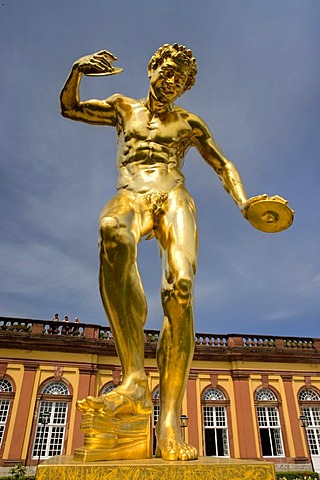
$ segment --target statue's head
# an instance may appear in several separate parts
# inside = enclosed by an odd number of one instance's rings
[[[194,58],[191,50],[182,45],[175,44],[165,44],[157,50],[151,58],[149,62],[148,69],[148,74],[149,78],[151,77],[153,72],[164,63],[168,60],[171,60],[184,69],[188,76],[187,80],[184,86],[182,93],[188,90],[194,85],[197,72],[197,66],[196,59]]]

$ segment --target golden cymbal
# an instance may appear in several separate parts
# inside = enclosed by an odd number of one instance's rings
[[[83,75],[88,76],[97,76],[95,77],[101,76],[105,76],[117,74],[121,73],[123,70],[123,68],[117,67],[112,67],[114,68],[110,71],[107,71],[99,73],[86,73]]]
[[[275,233],[280,232],[288,228],[292,225],[294,217],[294,212],[288,205],[288,201],[279,196],[268,197],[267,195],[249,198],[249,205],[246,210],[246,218],[248,219],[252,226],[261,231],[269,233]]]

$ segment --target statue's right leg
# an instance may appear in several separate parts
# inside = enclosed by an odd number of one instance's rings
[[[101,397],[90,397],[78,403],[78,410],[83,411],[94,410],[107,415],[128,415],[138,413],[147,414],[151,412],[152,406],[151,398],[144,369],[144,327],[147,315],[147,307],[146,300],[137,266],[137,245],[141,236],[152,228],[151,217],[148,213],[139,209],[138,201],[133,194],[125,192],[119,194],[108,203],[103,210],[100,217],[100,271],[99,278],[100,292],[105,311],[107,315],[122,367],[122,383],[110,393]]]
[[[183,439],[179,422],[182,401],[188,377],[194,349],[193,300],[193,283],[196,270],[197,250],[197,237],[196,214],[194,202],[187,190],[181,186],[170,192],[165,213],[158,225],[157,234],[161,247],[163,265],[162,302],[164,313],[164,322],[158,344],[157,355],[157,361],[160,379],[160,413],[156,427],[157,447],[156,456],[160,456],[166,460],[191,460],[196,459],[198,455],[197,450]]]

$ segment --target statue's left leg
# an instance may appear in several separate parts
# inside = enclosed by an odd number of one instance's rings
[[[99,280],[101,297],[110,325],[122,368],[122,383],[114,390],[107,394],[100,397],[88,397],[77,403],[78,409],[84,413],[94,411],[111,416],[123,416],[137,414],[149,415],[152,410],[152,406],[148,383],[144,368],[144,327],[147,315],[147,304],[137,265],[137,245],[142,235],[149,233],[153,226],[152,218],[140,197],[128,192],[119,192],[103,209],[100,219],[100,271]]]
[[[197,246],[196,214],[193,200],[184,187],[178,187],[169,195],[167,210],[158,225],[157,236],[161,246],[163,265],[162,302],[164,313],[164,322],[158,346],[157,360],[160,377],[160,416],[156,427],[157,445],[157,455],[166,460],[191,460],[197,458],[197,450],[183,440],[179,423],[180,410],[194,350],[193,299],[193,282],[196,268]]]
[[[89,396],[77,402],[77,407],[83,414],[82,430],[85,434],[84,445],[75,451],[75,458],[84,461],[148,458],[151,456],[150,443],[150,417],[152,405],[148,381],[144,368],[144,326],[147,314],[147,304],[137,265],[137,245],[141,236],[149,234],[153,227],[153,218],[142,198],[129,192],[119,192],[103,209],[100,219],[100,290],[103,303],[110,325],[122,368],[122,382],[113,391],[98,397]]]

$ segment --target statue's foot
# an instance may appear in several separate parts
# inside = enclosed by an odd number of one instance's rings
[[[118,393],[114,394],[110,397],[106,395],[99,397],[88,396],[88,397],[82,400],[77,401],[77,406],[78,410],[84,413],[98,413],[104,415],[108,415],[115,416],[116,414],[129,415],[136,413],[136,407],[133,401],[123,394]]]
[[[198,454],[197,449],[183,441],[179,429],[171,428],[163,428],[159,427],[156,430],[157,440],[156,457],[160,457],[165,460],[170,461],[182,460],[183,461],[189,460],[193,460],[198,458]]]
[[[140,398],[136,399],[116,389],[107,394],[99,397],[88,396],[88,397],[77,402],[77,407],[80,412],[85,413],[98,413],[102,415],[117,416],[124,416],[140,414],[149,415],[152,409],[152,405],[149,392],[145,392],[145,398]]]

